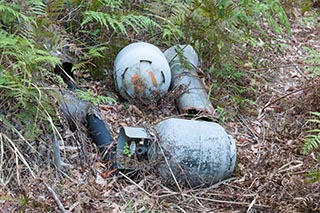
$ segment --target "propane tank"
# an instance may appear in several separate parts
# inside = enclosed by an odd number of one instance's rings
[[[150,134],[146,129],[137,127],[122,127],[120,130],[117,147],[117,168],[130,171],[140,169],[143,163],[154,165],[161,179],[168,184],[173,184],[174,180],[173,175],[178,182],[189,187],[206,186],[216,183],[230,177],[234,171],[236,160],[236,144],[232,137],[226,133],[223,127],[216,123],[212,122],[172,118],[162,121],[156,125],[156,134]],[[157,135],[159,140],[154,143],[151,135]]]
[[[151,158],[159,163],[157,167],[160,177],[172,183],[173,181],[173,174],[178,182],[191,187],[200,186],[207,186],[218,182],[230,177],[232,174],[235,167],[236,159],[236,144],[233,138],[227,134],[223,127],[216,123],[212,122],[172,118],[163,121],[157,124],[156,127],[159,137],[161,148],[161,150],[157,144],[148,150]],[[159,160],[165,157],[168,160]]]
[[[127,46],[120,51],[115,60],[114,67],[114,76],[116,87],[121,96],[129,101],[141,101],[144,103],[149,103],[152,99],[160,97],[166,92],[168,91],[171,81],[171,73],[169,65],[164,55],[159,48],[151,44],[143,42],[136,42],[138,43],[133,43]]]

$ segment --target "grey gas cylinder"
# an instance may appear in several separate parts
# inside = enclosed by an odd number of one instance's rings
[[[171,81],[171,73],[169,65],[164,55],[160,49],[151,44],[143,42],[137,42],[129,45],[122,49],[117,56],[114,63],[114,77],[117,89],[121,96],[126,99],[133,102],[136,101],[141,101],[148,104],[152,99],[159,97],[168,91]]]
[[[236,144],[232,137],[226,133],[225,129],[217,123],[202,121],[172,118],[162,121],[155,126],[159,135],[161,149],[155,145],[150,158],[158,162],[158,171],[160,176],[165,180],[173,181],[171,170],[179,183],[192,187],[203,185],[210,185],[218,182],[231,176],[234,170],[236,161]],[[165,156],[167,161],[161,160]],[[170,172],[169,165],[171,169]]]
[[[195,114],[199,113],[212,115],[214,113],[214,109],[208,96],[207,92],[203,83],[199,77],[197,73],[197,68],[199,65],[199,58],[195,50],[189,45],[177,45],[169,48],[164,53],[170,65],[171,70],[172,74],[172,85],[175,89],[180,87],[185,90],[182,95],[181,94],[177,100],[177,103],[180,113],[184,113]]]

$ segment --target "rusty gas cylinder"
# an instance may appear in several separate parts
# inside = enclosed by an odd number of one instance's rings
[[[116,87],[121,96],[129,101],[134,102],[139,101],[143,103],[148,103],[152,100],[159,98],[168,91],[171,81],[171,73],[169,65],[164,55],[159,48],[151,44],[143,42],[136,42],[127,46],[120,51],[115,60],[114,67],[114,76]]]

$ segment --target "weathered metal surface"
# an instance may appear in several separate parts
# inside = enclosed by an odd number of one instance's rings
[[[151,44],[143,42],[137,42],[127,46],[120,51],[115,60],[114,67],[114,78],[116,83],[116,87],[121,96],[130,101],[136,101],[138,100],[147,103],[152,99],[159,97],[168,91],[171,81],[171,74],[169,65],[163,53],[155,46]]]
[[[113,140],[111,135],[102,118],[98,115],[99,113],[91,103],[86,101],[81,100],[74,95],[68,91],[62,91],[54,93],[57,97],[60,105],[59,108],[62,111],[63,115],[69,123],[69,127],[71,131],[75,131],[79,125],[85,124],[93,140],[99,149],[99,150],[102,155],[104,160],[108,160],[111,158],[111,154],[106,152]]]
[[[163,152],[155,145],[152,152],[153,154],[149,157],[156,161],[163,158],[164,152],[173,173],[178,182],[192,187],[202,185],[210,185],[218,182],[231,176],[235,167],[236,159],[236,144],[230,135],[227,134],[223,127],[216,123],[212,122],[179,119],[171,118],[172,119],[165,120],[156,125],[160,140],[160,142]],[[160,175],[164,180],[173,181],[172,175],[166,162],[163,159],[159,164],[158,170]]]
[[[147,131],[143,128],[133,127],[121,127],[120,129],[116,152],[117,162],[117,167],[120,169],[138,169],[140,165],[136,162],[139,161],[148,160],[147,154],[149,147],[151,138]]]
[[[76,130],[77,123],[80,124],[84,122],[87,114],[88,113],[91,106],[90,102],[85,101],[81,100],[74,95],[70,92],[69,92],[65,90],[63,91],[57,92],[55,93],[58,98],[58,100],[60,104],[59,108],[62,112],[64,116],[67,120],[69,124],[71,130],[74,131]]]
[[[122,127],[120,130],[117,147],[117,169],[136,170],[148,165],[151,161],[160,176],[165,182],[173,183],[174,181],[171,171],[179,183],[190,187],[203,186],[207,186],[213,184],[230,177],[234,171],[236,160],[236,144],[232,137],[217,123],[211,122],[172,118],[163,121],[157,124],[156,127],[159,143],[152,143],[152,138],[146,129],[134,127]]]
[[[111,151],[109,150],[111,144],[113,140],[111,135],[103,120],[98,116],[94,114],[93,114],[88,113],[86,117],[86,126],[93,140],[97,146],[103,159],[106,160],[110,160],[112,157]]]
[[[195,114],[199,113],[212,115],[214,113],[214,109],[210,101],[206,90],[202,82],[197,73],[196,68],[199,64],[199,59],[197,54],[193,48],[189,45],[177,45],[179,46],[174,46],[165,51],[164,53],[170,65],[172,76],[172,84],[173,88],[180,88],[184,91],[182,95],[178,98],[177,103],[180,113],[184,113]]]

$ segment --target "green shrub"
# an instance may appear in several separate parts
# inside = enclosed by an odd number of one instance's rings
[[[308,131],[309,135],[306,136],[305,143],[303,149],[303,153],[305,154],[308,152],[312,151],[316,149],[320,146],[320,129],[315,129]],[[312,112],[310,113],[316,117],[314,119],[310,119],[309,122],[320,125],[320,112]]]
[[[146,14],[143,14],[144,10],[143,5],[137,4],[131,4],[121,0],[96,0],[90,1],[70,0],[63,4],[61,0],[55,0],[50,3],[50,7],[52,11],[56,11],[56,17],[66,17],[68,14],[66,10],[73,11],[68,21],[62,20],[66,30],[69,34],[73,35],[74,41],[77,45],[79,50],[78,52],[79,62],[76,67],[88,70],[93,78],[104,79],[106,70],[109,75],[111,71],[105,68],[112,67],[114,59],[119,50],[126,45],[139,37],[143,38],[147,35],[152,35],[156,30],[160,28],[159,24]]]
[[[56,64],[61,63],[59,59],[51,55],[44,45],[39,45],[37,32],[40,32],[38,24],[38,18],[44,14],[45,5],[38,1],[26,1],[22,4],[14,1],[9,3],[4,1],[0,1],[0,18],[1,22],[0,35],[0,102],[1,106],[0,111],[0,140],[1,140],[4,158],[1,158],[0,169],[6,180],[0,181],[11,181],[13,171],[19,172],[19,171],[8,167],[18,168],[21,161],[30,172],[31,176],[36,177],[26,158],[27,154],[24,150],[33,150],[33,153],[37,153],[30,142],[36,140],[40,134],[46,134],[49,132],[53,132],[57,133],[54,122],[55,108],[47,94],[46,84],[47,80],[50,76],[50,71]],[[19,159],[15,161],[16,167],[12,162],[12,158]]]
[[[191,0],[187,1],[175,0],[166,1],[161,4],[157,1],[150,6],[149,10],[160,18],[162,25],[164,39],[170,39],[174,42],[193,44],[194,47],[199,51],[200,55],[204,62],[208,67],[220,68],[224,65],[234,66],[240,63],[243,52],[236,52],[235,49],[242,49],[242,45],[246,43],[253,44],[258,43],[258,38],[266,35],[265,29],[271,29],[275,33],[279,34],[283,33],[283,27],[290,33],[290,26],[285,12],[278,0],[265,1],[247,0],[234,1],[230,0]]]
[[[2,13],[1,18],[3,25],[10,26],[13,30],[13,34],[0,28],[0,50],[1,56],[0,79],[0,88],[2,92],[1,99],[6,99],[13,105],[9,108],[13,111],[18,110],[18,117],[23,118],[24,125],[28,126],[28,129],[38,132],[37,122],[45,118],[49,115],[47,105],[51,102],[44,92],[42,82],[48,74],[48,69],[53,67],[59,63],[59,59],[51,55],[49,51],[37,47],[37,42],[33,38],[26,35],[23,30],[19,30],[21,26],[27,26],[32,29],[37,27],[35,19],[12,9],[8,4],[1,2],[0,6]],[[35,136],[32,132],[28,132],[30,136]],[[34,11],[38,14],[38,10],[34,9]],[[34,4],[29,5],[34,6]]]

